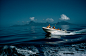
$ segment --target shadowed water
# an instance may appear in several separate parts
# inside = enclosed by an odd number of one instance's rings
[[[1,27],[0,30],[0,55],[3,56],[7,55],[10,56],[24,56],[22,55],[27,56],[33,55],[36,56],[53,56],[51,55],[56,56],[77,56],[75,55],[80,56],[85,56],[86,54],[86,32],[84,31],[83,33],[74,35],[67,35],[69,36],[63,35],[54,35],[48,34],[43,31],[42,27],[45,27],[43,26],[22,26],[20,27]],[[79,30],[83,31],[81,30],[86,29],[86,26],[84,25],[58,25],[54,26],[57,28],[61,28],[63,30],[67,30],[72,32],[77,31],[81,31]],[[51,26],[53,26],[52,24]]]

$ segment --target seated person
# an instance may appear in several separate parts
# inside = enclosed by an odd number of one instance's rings
[[[51,27],[49,23],[49,26],[46,27],[49,28]]]
[[[49,26],[46,27],[49,28]]]
[[[54,29],[55,29],[54,25],[53,28]]]
[[[61,31],[61,28],[60,29]]]
[[[61,28],[59,29],[59,28],[55,30],[61,30]]]
[[[61,30],[59,28],[56,30]]]

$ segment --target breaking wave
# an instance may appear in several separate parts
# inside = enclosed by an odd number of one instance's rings
[[[0,53],[1,51],[0,56],[22,56],[20,55],[25,56],[38,55],[39,52],[37,48],[33,46],[29,47],[31,46],[27,47],[21,47],[11,46],[7,46],[7,45],[3,47],[0,51]]]
[[[86,56],[86,43],[82,43],[80,44],[65,45],[63,46],[53,45],[38,45],[34,46],[36,45],[31,46],[31,45],[28,46],[24,45],[10,46],[7,45],[3,46],[3,48],[0,47],[0,56]]]

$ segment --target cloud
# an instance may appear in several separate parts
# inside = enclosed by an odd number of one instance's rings
[[[47,18],[46,21],[48,22],[52,22],[55,21],[51,18]]]
[[[30,20],[33,21],[34,21],[34,18],[36,17],[30,17]]]
[[[64,14],[62,14],[60,20],[69,20],[71,19]]]

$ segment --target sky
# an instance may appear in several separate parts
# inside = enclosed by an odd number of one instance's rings
[[[47,22],[47,21],[55,23],[56,22],[63,21],[67,21],[71,23],[80,24],[86,24],[86,1],[84,0],[0,0],[0,26],[10,26],[16,24],[25,24],[31,21],[40,22]]]

